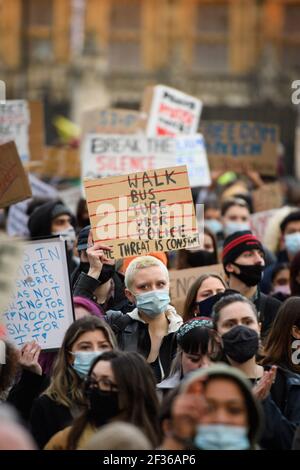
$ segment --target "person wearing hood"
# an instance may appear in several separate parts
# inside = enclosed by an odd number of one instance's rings
[[[275,318],[281,303],[278,299],[266,295],[261,292],[258,286],[261,280],[265,265],[265,254],[263,246],[257,237],[253,235],[250,230],[236,232],[227,237],[224,242],[222,257],[222,261],[224,270],[228,277],[228,282],[229,288],[236,290],[249,299],[254,303],[259,315],[259,320],[261,324],[261,335],[263,339],[266,336]]]
[[[184,450],[256,450],[262,426],[262,411],[258,400],[253,396],[250,383],[245,375],[240,371],[225,364],[216,364],[204,369],[199,369],[191,373],[181,385],[177,396],[173,402],[169,424],[161,449]]]
[[[285,450],[291,449],[294,435],[296,428],[299,423],[299,387],[299,378],[294,378],[292,384],[288,384],[287,376],[282,367],[282,363],[266,357],[266,362],[271,365],[265,368],[257,362],[257,356],[260,344],[260,326],[254,304],[248,299],[238,294],[226,295],[214,305],[213,318],[223,353],[223,360],[244,373],[252,383],[254,395],[261,401],[264,411],[265,421],[260,443],[261,447],[270,450],[280,449]]]
[[[176,353],[176,333],[183,321],[181,316],[177,314],[175,308],[170,305],[169,288],[169,274],[165,265],[158,259],[152,256],[138,256],[128,266],[125,273],[125,294],[133,306],[132,310],[126,314],[121,311],[115,311],[111,310],[106,312],[105,318],[115,332],[120,350],[139,352],[152,367],[158,383],[169,374],[172,360]],[[105,257],[103,252],[97,243],[88,250],[92,261],[94,270],[94,276],[100,276],[102,261]]]
[[[30,215],[28,222],[28,227],[31,239],[45,238],[46,237],[57,235],[61,236],[67,243],[67,256],[69,273],[71,274],[77,265],[73,253],[74,244],[76,239],[76,235],[74,227],[75,225],[75,219],[68,207],[59,199],[50,201],[38,206]]]

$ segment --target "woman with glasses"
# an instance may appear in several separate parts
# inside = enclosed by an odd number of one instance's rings
[[[86,398],[83,392],[83,384],[92,363],[103,351],[112,350],[116,348],[116,340],[112,331],[107,323],[94,316],[87,316],[74,322],[67,330],[61,347],[59,350],[50,383],[49,387],[33,403],[30,419],[30,427],[33,435],[39,447],[42,449],[52,436],[60,430],[71,424],[72,420],[79,415],[86,406]]]
[[[153,448],[157,446],[160,440],[160,432],[158,420],[158,402],[155,389],[155,379],[151,368],[142,356],[134,352],[126,352],[112,351],[104,353],[96,358],[91,367],[85,385],[85,395],[88,406],[78,418],[74,420],[73,425],[64,429],[53,436],[45,447],[46,450],[69,450],[82,449],[99,428],[112,421],[121,421],[133,424],[139,428],[151,442]]]

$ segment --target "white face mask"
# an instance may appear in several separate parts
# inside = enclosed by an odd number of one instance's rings
[[[52,235],[59,235],[63,240],[67,242],[68,251],[73,249],[76,238],[76,234],[73,226],[69,227],[69,228],[62,231],[52,233]]]

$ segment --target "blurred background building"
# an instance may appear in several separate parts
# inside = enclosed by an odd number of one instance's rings
[[[59,112],[78,122],[82,109],[107,105],[135,109],[139,108],[143,90],[146,85],[161,83],[175,87],[201,98],[204,102],[203,117],[211,119],[250,119],[277,122],[281,125],[282,137],[288,155],[293,152],[296,108],[291,101],[291,81],[300,78],[300,0],[0,0],[0,78],[6,82],[8,98],[41,99],[45,102],[48,143],[54,138],[51,117]]]

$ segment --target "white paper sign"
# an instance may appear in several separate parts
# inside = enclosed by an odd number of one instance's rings
[[[156,137],[148,138],[141,135],[86,134],[81,150],[82,174],[82,178],[89,178],[93,179],[101,177],[119,175],[145,171],[165,167],[170,167],[186,165],[188,169],[188,174],[191,187],[200,186],[208,186],[211,184],[210,173],[203,138],[201,134],[196,134],[192,136],[162,137]]]
[[[26,100],[7,100],[4,104],[0,104],[0,144],[6,143],[10,141],[15,141],[19,155],[23,163],[28,162],[30,158],[29,145],[29,135],[30,113],[28,104]]]
[[[38,342],[43,350],[55,349],[60,347],[66,330],[73,321],[73,310],[67,262],[65,242],[56,237],[40,240],[27,242],[24,246],[23,260],[18,269],[15,285],[15,291],[6,309],[2,315],[2,321],[6,329],[8,337],[16,346],[22,346],[25,342],[34,340]]]
[[[189,135],[197,133],[202,107],[202,103],[199,99],[175,89],[161,85],[157,85],[153,89],[152,99],[148,116],[148,121],[146,131],[147,136],[167,135],[172,136],[180,134]],[[149,110],[144,109],[145,113]]]

